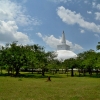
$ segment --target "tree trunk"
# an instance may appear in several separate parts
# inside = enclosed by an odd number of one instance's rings
[[[33,67],[32,69],[32,75],[33,73]]]
[[[16,72],[16,76],[20,75],[19,74],[19,70],[20,68],[18,66],[16,69],[15,67]]]
[[[57,68],[55,71],[55,74],[57,74]]]
[[[42,76],[44,76],[45,70],[43,67],[42,72]]]
[[[67,70],[67,78],[68,76],[68,68]]]
[[[85,76],[85,74],[86,70],[84,68],[83,70],[83,76]]]
[[[51,81],[51,79],[49,75],[47,81]]]
[[[71,69],[71,77],[75,76],[74,75],[74,72],[72,67]]]
[[[1,67],[1,75],[2,73],[2,65]]]
[[[92,71],[90,67],[89,66],[88,72],[89,70],[89,75],[91,76],[92,75]]]
[[[14,76],[14,67],[12,67],[11,74],[11,76]]]

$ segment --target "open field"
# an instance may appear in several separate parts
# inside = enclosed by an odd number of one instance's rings
[[[36,77],[32,78],[26,78],[22,77],[18,78],[7,76],[0,76],[0,100],[100,100],[100,80],[99,78],[83,77],[68,77],[64,74],[56,74],[53,76],[51,76],[51,81],[46,83],[47,77],[43,78],[39,78],[38,76],[42,76],[40,75],[39,75]]]

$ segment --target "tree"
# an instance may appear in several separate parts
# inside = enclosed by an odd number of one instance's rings
[[[79,64],[79,70],[81,68],[84,72],[84,76],[85,74],[85,69],[90,73],[88,74],[92,75],[92,71],[94,67],[95,69],[96,57],[96,52],[95,51],[90,49],[91,50],[86,51],[82,53],[78,54],[78,60],[82,61],[81,62],[81,64]]]
[[[100,50],[100,42],[98,42],[98,45],[96,47],[97,50]]]
[[[59,63],[61,62],[54,58],[58,56],[57,55],[55,52],[47,52],[47,60],[48,64],[47,65],[48,69],[52,71],[54,75],[54,72],[57,73],[57,69],[59,69]]]
[[[78,68],[79,76],[82,75],[79,73],[83,72],[84,77],[85,75],[85,67],[83,61],[84,61],[83,57],[83,53],[78,54],[78,57],[76,59],[76,68]]]
[[[21,45],[17,45],[17,44],[18,43],[14,42],[10,44],[6,47],[5,48],[3,47],[4,48],[3,51],[2,56],[4,61],[8,66],[12,66],[12,67],[16,72],[16,77],[19,73],[19,71],[21,67],[27,63],[26,49],[25,47]]]
[[[27,61],[28,68],[31,68],[32,70],[32,75],[33,73],[33,69],[36,68],[36,58],[34,49],[34,45],[29,45],[31,46],[27,45],[26,47],[28,50],[27,54],[28,62]]]
[[[40,48],[40,51],[37,52],[37,60],[39,65],[42,70],[42,73],[43,77],[46,69],[47,69],[47,65],[50,64],[51,60],[52,62],[56,56],[57,55],[53,52],[46,52],[45,53],[44,48]]]
[[[56,59],[52,59],[52,61],[51,59],[49,63],[48,61],[48,67],[51,72],[53,72],[53,74],[56,73],[57,73],[57,72],[61,66],[60,67],[61,63],[60,61]]]
[[[0,50],[0,65],[1,75],[2,73],[2,68],[3,64],[2,57],[2,50]]]
[[[30,53],[29,51],[27,57],[28,55],[28,65],[32,68],[32,72],[33,72],[33,68],[41,68],[42,70],[42,75],[44,76],[45,69],[47,62],[47,54],[45,52],[44,47],[39,46],[38,44],[35,44],[27,47],[30,48]]]
[[[71,68],[71,75],[73,78],[74,74],[73,68],[76,68],[76,59],[72,58],[68,59],[67,58],[64,62],[66,63],[66,67],[69,68]]]
[[[7,60],[7,48],[2,46],[1,50],[0,51],[0,62],[1,72],[2,74],[2,66],[8,65],[6,64]]]
[[[96,53],[95,64],[95,68],[94,66],[96,73],[96,75],[98,75],[100,67],[100,52]]]

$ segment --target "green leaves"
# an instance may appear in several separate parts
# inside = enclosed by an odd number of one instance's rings
[[[96,47],[97,50],[100,50],[100,42],[98,42],[98,45]]]

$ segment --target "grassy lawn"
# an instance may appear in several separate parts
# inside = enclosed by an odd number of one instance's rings
[[[30,78],[23,78],[25,77],[18,78],[5,76],[0,76],[0,100],[100,100],[100,80],[99,78],[83,77],[68,77],[64,74],[60,74],[52,76],[51,77],[51,82],[46,82],[47,78],[40,78],[36,77]],[[40,76],[42,75],[37,75]]]

